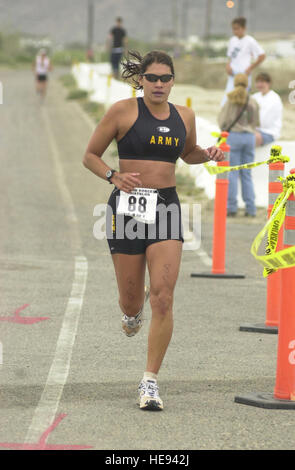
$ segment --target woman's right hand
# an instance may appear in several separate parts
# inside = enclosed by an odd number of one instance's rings
[[[139,178],[136,177],[140,175],[140,173],[135,173],[125,172],[121,173],[116,171],[111,179],[111,182],[114,183],[117,188],[123,191],[128,193],[132,191],[135,187],[141,187],[142,183]]]

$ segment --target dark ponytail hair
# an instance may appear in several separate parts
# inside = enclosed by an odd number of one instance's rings
[[[138,78],[145,73],[147,68],[153,63],[157,63],[164,64],[170,67],[171,72],[174,76],[174,67],[173,62],[170,56],[166,53],[162,51],[152,51],[143,56],[139,52],[135,51],[128,51],[128,56],[124,62],[122,62],[123,71],[122,74],[122,78],[126,80],[131,79],[133,88],[140,90],[143,88],[139,83]]]

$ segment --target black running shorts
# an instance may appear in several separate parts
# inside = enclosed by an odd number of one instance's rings
[[[107,205],[106,214],[106,234],[111,254],[119,253],[130,254],[140,254],[145,253],[147,247],[151,244],[165,240],[175,239],[183,242],[181,214],[181,208],[178,196],[176,190],[176,186],[158,189],[156,213],[156,218],[155,223],[149,224],[137,221],[131,216],[127,216],[123,214],[117,214],[117,209],[119,201],[120,190],[116,188],[112,191]]]
[[[43,74],[39,74],[38,76],[37,74],[37,80],[40,81],[47,81],[47,75]]]

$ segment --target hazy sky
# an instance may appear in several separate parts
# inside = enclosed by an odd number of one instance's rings
[[[117,15],[121,15],[130,36],[145,40],[157,38],[160,31],[165,31],[177,28],[180,36],[185,32],[203,36],[205,29],[206,0],[93,0],[95,4],[95,38],[97,42],[104,42],[105,38]],[[0,26],[14,28],[25,32],[29,32],[40,35],[49,35],[57,42],[64,42],[85,41],[87,28],[87,6],[88,0],[0,0]],[[248,20],[250,32],[255,31],[278,31],[295,32],[294,22],[295,14],[295,0],[244,0],[244,13]],[[212,33],[231,34],[230,22],[238,13],[237,6],[231,10],[225,7],[226,0],[212,0]]]

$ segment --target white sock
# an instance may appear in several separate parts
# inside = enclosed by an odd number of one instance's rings
[[[143,379],[146,380],[151,379],[157,381],[157,374],[156,374],[152,372],[147,371],[145,372],[144,373]]]

